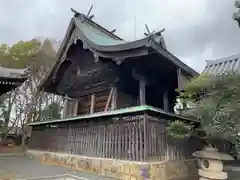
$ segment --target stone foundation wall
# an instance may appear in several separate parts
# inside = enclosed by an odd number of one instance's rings
[[[42,151],[28,150],[27,154],[30,156],[38,157],[42,163],[61,166],[71,168],[75,170],[93,172],[103,176],[113,177],[117,179],[126,180],[142,180],[144,176],[151,180],[181,180],[179,179],[188,180],[193,180],[197,179],[197,175],[196,164],[195,160],[175,161],[160,162],[150,163],[144,163],[138,162],[117,160],[101,158],[96,158],[80,156],[72,155],[68,154],[47,152]]]

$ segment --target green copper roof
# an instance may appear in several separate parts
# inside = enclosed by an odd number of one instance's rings
[[[94,113],[95,114],[89,114],[78,116],[67,118],[55,120],[38,122],[31,123],[27,124],[31,126],[38,125],[49,124],[63,122],[74,121],[78,121],[86,119],[97,118],[101,117],[114,116],[118,115],[120,116],[125,114],[142,112],[147,111],[149,111],[157,113],[168,116],[174,118],[189,121],[194,121],[177,115],[172,113],[169,113],[157,108],[152,107],[147,105],[142,105],[144,106],[137,106],[126,108],[119,109],[111,111]]]
[[[102,31],[98,28],[93,26],[92,24],[88,23],[85,21],[82,22],[79,18],[75,18],[75,23],[78,28],[83,32],[85,36],[95,44],[102,46],[113,46],[117,45],[124,44],[127,42],[123,40],[118,40],[109,35],[105,32]]]

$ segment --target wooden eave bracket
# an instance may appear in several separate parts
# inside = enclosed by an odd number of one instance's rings
[[[112,59],[118,64],[116,65],[119,65],[126,59],[124,58],[116,58]]]

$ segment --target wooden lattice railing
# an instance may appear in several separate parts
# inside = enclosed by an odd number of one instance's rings
[[[168,120],[181,117],[171,114],[167,114],[162,111],[145,106],[145,108],[132,110],[126,110],[117,112],[109,112],[109,114],[99,114],[99,116],[79,117],[75,117],[76,119],[60,120],[48,122],[43,122],[31,124],[33,127],[32,135],[30,140],[29,147],[31,149],[66,153],[91,157],[96,157],[116,159],[136,161],[162,161],[170,159],[174,160],[189,157],[199,144],[192,140],[182,141],[175,141],[166,135],[165,131]]]

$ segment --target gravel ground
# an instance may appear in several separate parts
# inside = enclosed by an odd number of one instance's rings
[[[225,172],[229,173],[228,174],[228,180],[239,180],[240,178],[240,163],[239,165],[231,166],[225,166]]]
[[[93,174],[81,172],[72,171],[72,170],[67,168],[55,166],[45,165],[41,164],[38,161],[29,159],[27,157],[18,155],[20,156],[0,156],[0,180],[11,180],[26,179],[39,177],[56,176],[56,175],[69,174],[74,175],[83,179],[88,180],[114,180],[110,178],[99,177]],[[50,179],[48,178],[43,178],[45,179],[43,180]],[[51,179],[58,179],[56,178],[50,178]]]

